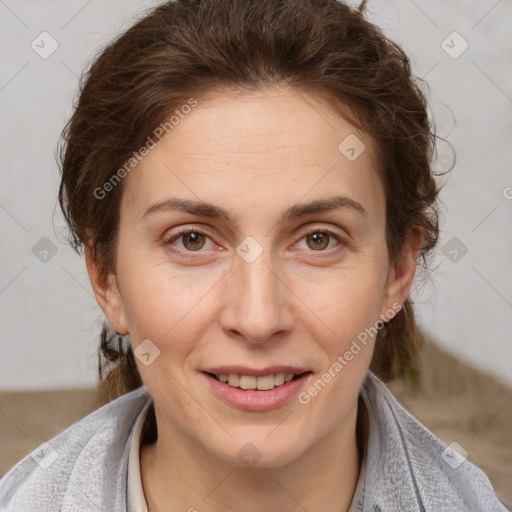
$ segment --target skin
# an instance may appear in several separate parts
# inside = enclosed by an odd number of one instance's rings
[[[141,475],[149,510],[254,511],[272,510],[347,511],[355,488],[360,465],[356,444],[357,397],[372,357],[373,339],[305,406],[294,399],[275,409],[259,412],[238,410],[215,397],[199,371],[209,366],[240,364],[259,369],[275,363],[305,366],[314,372],[304,390],[327,370],[364,329],[389,316],[389,310],[406,299],[414,276],[420,236],[411,236],[400,261],[390,265],[385,238],[385,198],[383,184],[375,168],[373,140],[353,128],[316,96],[281,87],[254,92],[213,94],[198,99],[198,105],[154,148],[125,180],[121,209],[116,272],[102,288],[90,251],[86,251],[87,265],[95,294],[112,327],[122,333],[129,332],[134,349],[147,338],[158,347],[160,354],[148,367],[136,360],[143,380],[153,398],[159,435],[156,444],[140,448]],[[173,210],[160,211],[144,216],[146,209],[172,196],[211,203],[224,208],[234,218],[230,221]],[[363,205],[365,214],[347,206],[282,222],[280,215],[287,207],[333,196],[347,196]],[[337,148],[349,134],[356,134],[367,148],[355,161],[349,161]],[[263,248],[260,256],[249,264],[237,254],[236,247],[249,235]],[[261,456],[256,465],[247,468],[236,455],[249,441],[257,447]],[[303,232],[308,228],[331,231],[340,238],[324,235],[322,243]],[[191,241],[178,235],[178,227],[206,234]]]

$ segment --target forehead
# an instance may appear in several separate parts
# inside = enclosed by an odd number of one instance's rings
[[[358,131],[337,113],[333,111],[322,97],[311,92],[308,93],[294,89],[277,86],[253,91],[239,91],[210,93],[197,99],[197,106],[186,115],[165,139],[164,144],[173,145],[175,150],[179,150],[182,143],[190,144],[192,138],[196,138],[194,147],[196,156],[202,153],[222,155],[221,151],[226,151],[235,157],[239,154],[258,154],[260,158],[269,157],[283,157],[288,154],[296,154],[298,159],[302,156],[313,157],[319,160],[323,154],[325,160],[337,160],[339,156],[338,144],[349,135],[357,135],[360,140],[364,139],[367,147],[366,157],[370,160],[373,148],[370,137]]]
[[[238,200],[238,209],[242,200],[247,205],[257,203],[263,206],[275,201],[282,207],[285,193],[291,203],[299,201],[304,195],[311,200],[338,192],[360,202],[374,202],[382,199],[382,188],[375,168],[373,142],[369,136],[358,131],[339,115],[331,110],[321,97],[290,89],[273,88],[250,92],[217,93],[197,98],[197,103],[149,152],[128,177],[125,193],[133,210],[139,215],[151,204],[162,200],[167,195],[206,199],[225,204]]]

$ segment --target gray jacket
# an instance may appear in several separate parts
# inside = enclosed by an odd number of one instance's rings
[[[369,370],[360,393],[367,406],[370,424],[366,465],[363,512],[504,512],[508,510],[497,498],[488,479],[482,471],[450,449],[408,413],[394,398],[382,382]],[[0,481],[0,511],[17,512],[86,512],[97,511],[120,512],[126,510],[128,458],[134,423],[139,413],[151,398],[146,387],[142,386],[95,411],[52,439],[41,449],[35,450],[12,468]]]

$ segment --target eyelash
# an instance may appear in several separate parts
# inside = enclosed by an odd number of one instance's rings
[[[319,233],[325,234],[334,239],[338,242],[338,246],[344,244],[344,242],[338,234],[328,229],[317,228],[310,228],[304,231],[299,241],[301,241],[310,234]],[[188,228],[177,233],[164,243],[167,246],[171,246],[177,240],[184,235],[194,233],[210,238],[210,235],[200,229],[192,229]],[[200,257],[200,253],[205,252],[201,250],[195,251],[191,251],[173,248],[172,249],[173,251],[187,258],[195,258]],[[335,248],[330,248],[332,249],[315,251],[311,250],[311,252],[326,253],[332,253],[330,252],[337,249]]]

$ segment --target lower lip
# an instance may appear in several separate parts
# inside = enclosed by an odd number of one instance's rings
[[[258,390],[244,390],[232,387],[215,379],[215,378],[204,372],[202,372],[215,394],[229,404],[240,409],[255,411],[262,411],[276,408],[284,404],[298,394],[305,383],[312,374],[311,372],[305,373],[298,378],[282,385],[266,391]]]

